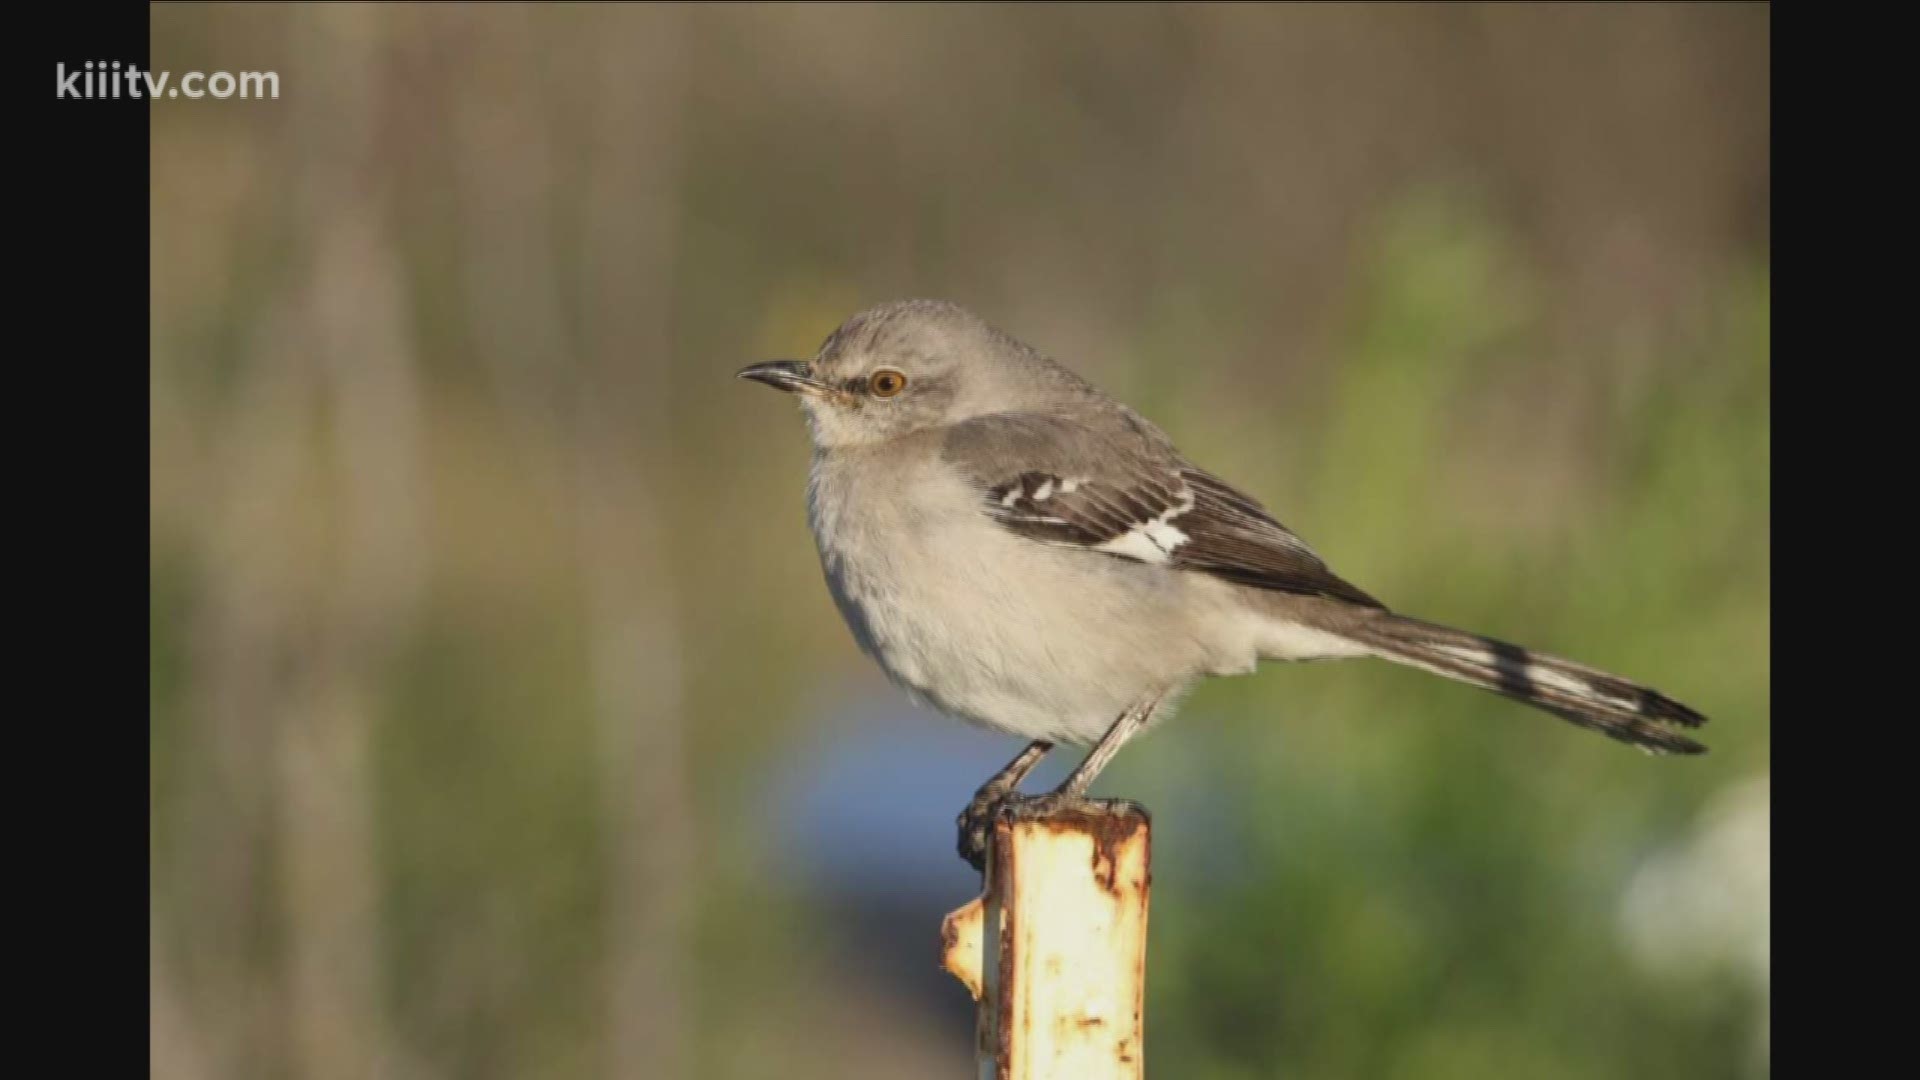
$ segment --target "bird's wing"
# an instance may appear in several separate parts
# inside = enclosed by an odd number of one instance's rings
[[[1001,413],[957,424],[946,436],[943,454],[979,489],[982,511],[1008,530],[1032,540],[1181,570],[1206,573],[1250,587],[1329,597],[1377,609],[1384,605],[1331,572],[1323,560],[1250,497],[1182,458],[1160,432],[1127,410],[1087,417]]]

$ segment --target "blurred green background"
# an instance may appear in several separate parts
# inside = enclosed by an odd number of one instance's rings
[[[1713,716],[1705,759],[1655,760],[1497,698],[1376,663],[1280,666],[1202,687],[1179,718],[1124,753],[1097,789],[1146,801],[1158,825],[1147,1044],[1151,1074],[1177,1078],[1754,1077],[1769,1074],[1769,13],[1763,5],[322,7],[155,6],[152,68],[279,72],[279,101],[157,102],[151,110],[151,1046],[156,1077],[971,1077],[972,1006],[934,967],[937,921],[977,885],[952,855],[952,814],[1017,744],[912,708],[855,651],[824,590],[804,520],[805,433],[789,402],[730,378],[748,360],[809,354],[844,316],[908,295],[958,299],[1140,407],[1200,461],[1259,495],[1350,579],[1408,612],[1485,631],[1645,679]]]

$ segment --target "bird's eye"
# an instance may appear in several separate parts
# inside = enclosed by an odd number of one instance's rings
[[[889,398],[897,395],[906,387],[907,379],[904,374],[896,370],[883,368],[875,371],[870,377],[868,384],[869,391],[874,397]]]

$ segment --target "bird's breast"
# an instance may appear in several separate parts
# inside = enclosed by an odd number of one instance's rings
[[[1139,698],[1185,681],[1209,666],[1207,651],[1187,616],[1181,575],[1106,556],[1044,545],[1008,532],[979,510],[979,494],[936,467],[921,470],[817,460],[810,488],[810,515],[829,590],[859,645],[896,681],[950,714],[1027,737],[1081,743],[1095,740],[1116,715]]]

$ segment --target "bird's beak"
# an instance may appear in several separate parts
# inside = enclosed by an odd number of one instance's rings
[[[809,364],[803,361],[785,360],[773,360],[750,365],[738,371],[736,377],[760,382],[783,391],[816,394],[827,390],[825,385],[812,378]]]

